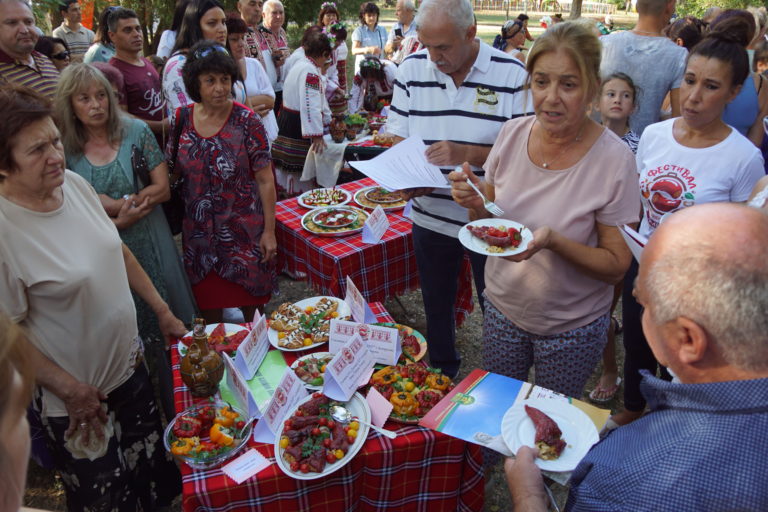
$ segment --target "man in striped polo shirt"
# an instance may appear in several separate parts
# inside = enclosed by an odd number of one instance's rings
[[[59,75],[57,68],[47,57],[34,50],[39,36],[35,26],[34,16],[28,4],[21,0],[0,0],[0,85],[7,83],[14,83],[28,87],[48,98],[53,99]]]
[[[478,176],[483,176],[482,166],[504,122],[532,110],[526,103],[524,88],[527,73],[519,61],[476,39],[476,24],[469,0],[424,0],[415,19],[419,38],[425,49],[406,58],[398,68],[387,128],[399,140],[411,136],[420,136],[427,143],[426,159],[440,167],[446,176],[456,166],[468,161]],[[420,189],[407,191],[413,198],[413,237],[427,321],[427,335],[430,363],[452,377],[459,372],[460,358],[455,348],[455,324],[453,311],[464,250],[458,239],[459,228],[468,222],[467,210],[457,205],[447,189]],[[485,256],[469,252],[478,296],[483,293]]]
[[[59,11],[63,17],[63,21],[61,25],[52,31],[52,35],[66,41],[70,49],[72,62],[82,62],[85,54],[94,40],[95,33],[81,24],[82,18],[81,8],[78,0],[65,0],[59,7]]]

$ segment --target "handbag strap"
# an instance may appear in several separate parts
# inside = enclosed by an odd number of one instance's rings
[[[180,174],[175,171],[181,133],[187,117],[189,108],[186,106],[180,106],[176,113],[174,127],[173,152],[171,161],[173,165],[169,165],[171,174]]]

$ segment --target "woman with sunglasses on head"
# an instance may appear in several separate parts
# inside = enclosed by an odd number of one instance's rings
[[[518,49],[524,46],[526,39],[526,35],[525,28],[522,21],[518,20],[508,20],[503,26],[501,30],[501,34],[496,36],[493,46],[511,55],[523,63],[525,63],[525,55]]]
[[[71,55],[67,43],[63,40],[64,39],[46,36],[40,36],[34,50],[41,53],[49,58],[57,69],[60,72],[71,63]]]
[[[355,61],[355,73],[359,72],[360,65],[365,57],[369,55],[380,57],[384,57],[384,49],[388,36],[386,29],[379,25],[380,9],[374,2],[365,2],[360,5],[359,14],[360,26],[356,28],[352,34],[352,54],[356,56]]]
[[[109,36],[109,31],[108,22],[110,14],[117,9],[117,6],[109,6],[102,11],[99,17],[98,26],[96,30],[94,42],[85,53],[83,63],[102,62],[108,62],[116,53],[114,46]]]
[[[187,93],[182,75],[182,71],[190,48],[199,41],[213,41],[224,47],[227,41],[226,16],[222,5],[216,0],[192,0],[187,6],[177,34],[171,56],[166,63],[163,74],[162,85],[167,104],[167,112],[170,117],[178,107],[190,105],[194,101]]]
[[[317,26],[311,26],[305,32],[301,42],[305,57],[294,64],[286,77],[283,106],[278,115],[279,136],[275,141],[272,148],[278,186],[282,188],[281,192],[289,198],[314,187],[312,181],[301,182],[300,178],[307,155],[310,150],[320,154],[326,147],[323,137],[326,128],[330,123],[330,109],[325,95],[326,81],[323,76],[332,62],[332,47],[328,36]]]
[[[183,178],[182,192],[185,208],[182,230],[184,264],[198,304],[207,322],[221,322],[223,308],[241,307],[245,318],[251,319],[256,308],[262,310],[277,285],[274,263],[277,252],[275,233],[275,192],[267,136],[259,116],[243,105],[234,101],[232,88],[239,75],[237,64],[221,44],[202,40],[190,49],[182,72],[186,90],[194,103],[177,109],[171,121],[171,133],[178,134],[178,139],[169,141],[166,152],[173,179]]]

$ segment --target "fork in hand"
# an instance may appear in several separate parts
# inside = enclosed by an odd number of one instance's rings
[[[467,182],[473,189],[482,199],[484,204],[484,208],[493,215],[497,216],[501,216],[505,213],[500,207],[493,202],[487,199],[484,195],[472,181],[468,176],[467,178]],[[463,171],[462,167],[457,167],[456,171]]]

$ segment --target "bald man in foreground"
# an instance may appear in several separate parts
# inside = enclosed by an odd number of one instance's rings
[[[651,411],[634,423],[616,429],[589,451],[572,475],[567,511],[681,511],[768,510],[768,448],[765,441],[768,428],[768,214],[742,205],[720,203],[689,207],[670,216],[654,233],[644,251],[634,293],[644,310],[642,327],[657,360],[679,379],[680,383],[667,382],[645,373],[641,386]],[[508,458],[505,469],[516,512],[546,511],[547,503],[539,470],[534,463],[535,451],[523,446],[514,460]]]

